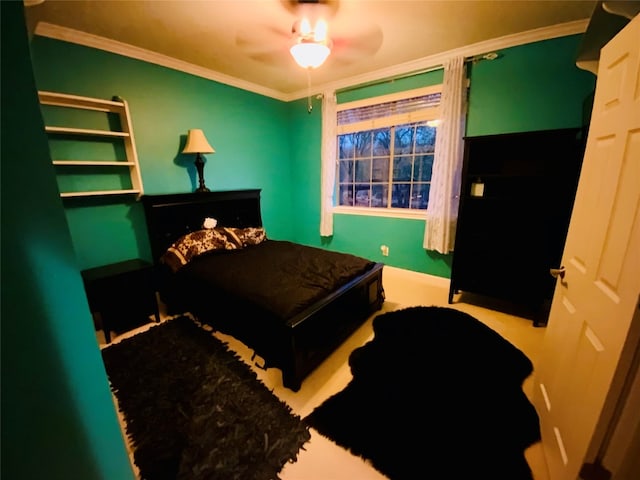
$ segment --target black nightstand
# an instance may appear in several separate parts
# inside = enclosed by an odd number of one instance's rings
[[[111,332],[122,332],[130,330],[147,322],[150,315],[154,315],[156,322],[160,321],[152,263],[139,259],[133,259],[81,271],[90,308],[93,313],[99,313],[102,321],[102,327],[106,342],[111,342]]]

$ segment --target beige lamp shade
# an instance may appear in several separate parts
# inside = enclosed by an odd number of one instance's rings
[[[210,145],[201,129],[190,129],[188,132],[188,137],[184,148],[182,153],[215,153],[215,150]]]

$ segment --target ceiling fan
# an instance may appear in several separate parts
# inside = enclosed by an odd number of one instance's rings
[[[375,54],[382,44],[382,31],[377,25],[367,25],[353,21],[341,21],[339,0],[278,0],[288,21],[279,21],[278,25],[259,25],[243,31],[239,31],[236,37],[236,44],[254,60],[280,67],[295,61],[303,68],[308,69],[318,68],[328,57],[333,64],[345,65],[363,60]]]

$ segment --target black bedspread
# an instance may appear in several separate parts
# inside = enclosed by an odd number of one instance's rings
[[[201,308],[216,309],[216,303],[224,301],[226,305],[252,305],[253,310],[262,310],[286,322],[304,309],[373,267],[375,262],[349,254],[335,252],[285,241],[266,240],[258,245],[230,251],[216,251],[202,255],[175,273],[176,288],[181,288],[183,295],[192,296],[191,301],[199,304]]]

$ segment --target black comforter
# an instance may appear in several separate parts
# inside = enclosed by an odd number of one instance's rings
[[[188,299],[190,309],[211,311],[220,308],[220,315],[225,308],[246,313],[256,313],[262,311],[271,317],[281,319],[286,323],[307,307],[318,301],[356,277],[371,269],[375,263],[360,257],[280,240],[266,240],[259,244],[238,250],[209,252],[196,258],[172,276],[170,289]]]

